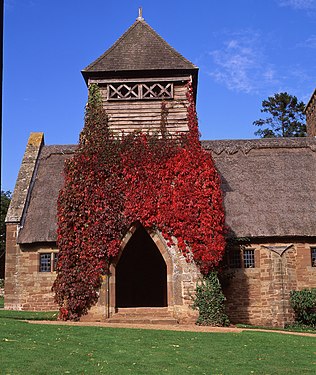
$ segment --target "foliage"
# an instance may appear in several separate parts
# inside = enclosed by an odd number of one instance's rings
[[[108,266],[112,258],[118,254],[120,241],[131,225],[138,221],[146,228],[160,231],[169,244],[176,244],[189,261],[195,261],[203,273],[208,273],[221,259],[225,248],[224,229],[224,214],[219,176],[215,168],[210,154],[202,149],[200,143],[192,87],[188,86],[188,134],[174,137],[167,133],[164,125],[165,108],[162,102],[162,133],[153,135],[137,132],[117,138],[109,131],[107,117],[102,105],[102,101],[97,87],[91,85],[85,118],[85,125],[80,137],[79,146],[73,158],[68,161],[65,168],[65,184],[59,195],[58,204],[58,245],[60,252],[57,268],[57,277],[53,287],[56,302],[60,305],[60,318],[76,320],[90,308],[97,300],[102,274],[108,273]]]
[[[316,326],[304,325],[305,324],[295,323],[293,324],[286,324],[284,328],[285,331],[298,332],[302,332],[311,333],[316,335]]]
[[[194,299],[193,308],[199,310],[199,316],[197,322],[198,325],[225,326],[229,326],[229,321],[228,317],[225,312],[224,302],[226,299],[224,295],[219,281],[218,276],[216,271],[212,271],[208,273],[210,274],[204,276],[197,285],[196,290],[196,294]]]
[[[304,289],[300,291],[291,291],[290,296],[290,301],[291,305],[295,312],[296,322],[302,325],[309,326],[316,328],[316,287],[311,289]]]
[[[6,230],[5,219],[9,206],[11,199],[11,192],[9,191],[1,191],[1,195],[0,216],[0,278],[5,276],[4,275],[4,261],[5,257],[6,239]]]
[[[306,136],[306,128],[304,111],[305,105],[302,101],[300,103],[296,96],[289,95],[287,92],[284,92],[275,94],[262,102],[262,107],[261,112],[267,113],[272,116],[264,119],[260,119],[252,123],[261,128],[254,133],[263,138],[288,137],[302,137]],[[262,128],[263,126],[267,126],[266,128]]]
[[[161,330],[128,329],[105,327],[87,327],[74,325],[32,324],[15,319],[2,318],[2,314],[8,311],[0,311],[0,328],[1,374],[51,374],[79,374],[160,375],[164,373],[172,375],[196,374],[311,374],[315,372],[315,337],[309,337],[250,331],[238,333],[232,332],[219,333],[185,332]],[[22,311],[14,312],[23,315]]]
[[[0,256],[4,253],[5,249],[5,231],[6,233],[5,219],[9,206],[11,199],[11,192],[9,191],[3,192],[5,191],[1,191],[1,195],[0,216]]]

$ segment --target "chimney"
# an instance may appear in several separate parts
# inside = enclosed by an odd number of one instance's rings
[[[316,90],[315,88],[314,92],[311,97],[304,110],[306,117],[307,136],[316,137]]]

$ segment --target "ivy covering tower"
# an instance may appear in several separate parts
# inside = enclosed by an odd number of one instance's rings
[[[63,319],[77,319],[96,303],[102,275],[106,274],[112,258],[118,254],[120,241],[131,223],[138,221],[146,228],[154,228],[162,233],[165,240],[176,245],[189,262],[194,261],[202,272],[206,274],[217,265],[222,258],[225,246],[224,231],[224,214],[219,176],[215,168],[210,154],[202,149],[200,144],[192,87],[188,85],[188,122],[189,132],[177,136],[168,134],[149,134],[142,132],[136,132],[118,138],[109,130],[107,118],[97,86],[92,85],[89,90],[89,100],[87,105],[84,128],[81,134],[79,146],[73,157],[68,160],[65,169],[65,185],[60,193],[58,203],[58,245],[60,252],[57,269],[57,278],[53,286]]]

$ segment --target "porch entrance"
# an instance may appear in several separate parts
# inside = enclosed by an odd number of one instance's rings
[[[163,307],[167,306],[167,266],[159,250],[154,242],[145,229],[140,225],[136,230],[126,245],[116,267],[115,276],[115,282],[116,308],[131,307]]]

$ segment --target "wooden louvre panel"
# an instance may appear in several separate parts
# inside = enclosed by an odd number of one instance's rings
[[[144,100],[148,99],[153,100],[169,99],[173,99],[173,83],[169,82],[155,82],[139,83],[123,82],[121,83],[111,83],[107,85],[107,100]]]

